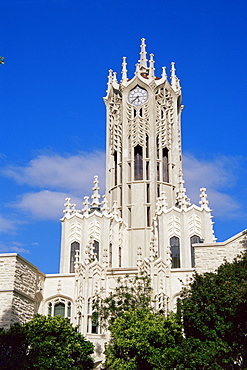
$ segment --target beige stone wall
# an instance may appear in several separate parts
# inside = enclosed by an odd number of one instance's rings
[[[2,254],[0,257],[0,325],[7,329],[13,322],[25,322],[29,320],[33,317],[36,308],[38,304],[37,300],[43,299],[41,294],[40,294],[45,277],[36,267],[17,254]]]
[[[210,272],[214,271],[225,261],[232,262],[235,257],[239,255],[245,250],[247,249],[247,230],[244,231],[225,241],[225,242],[210,244],[195,244],[195,261],[196,271],[199,273]]]

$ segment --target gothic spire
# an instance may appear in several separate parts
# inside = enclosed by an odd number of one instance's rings
[[[100,196],[98,192],[100,188],[99,189],[98,183],[99,185],[98,176],[94,176],[94,187],[92,188],[93,192],[93,195],[91,196],[92,200],[91,207],[94,208],[99,209],[100,204],[99,200]]]
[[[122,75],[122,81],[124,84],[127,83],[127,68],[126,57],[123,57],[122,68],[122,73],[121,71]]]
[[[146,53],[147,55],[146,49],[145,38],[143,38],[141,39],[141,43],[140,48],[141,46],[140,57],[139,63],[140,65],[140,69],[142,68],[147,69],[147,64]]]
[[[175,63],[173,61],[171,64],[171,71],[170,69],[171,75],[171,85],[173,88],[175,92],[179,92],[181,88],[180,85],[180,81],[176,75]]]
[[[150,54],[149,67],[149,78],[151,78],[151,79],[155,77],[154,72],[155,71],[154,64],[155,63],[154,60],[154,54]]]

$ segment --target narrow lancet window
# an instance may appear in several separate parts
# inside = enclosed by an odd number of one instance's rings
[[[109,267],[112,267],[112,243],[110,243],[109,246]]]
[[[149,137],[146,133],[146,158],[149,158]]]
[[[75,261],[76,251],[80,249],[80,244],[77,242],[73,242],[71,245],[70,262],[70,273],[74,273],[75,272],[74,265]]]
[[[194,268],[195,266],[195,254],[194,247],[192,245],[196,243],[200,243],[201,241],[200,237],[195,235],[190,238],[191,252],[191,267]]]
[[[171,254],[172,260],[172,268],[180,268],[180,242],[178,237],[175,236],[170,239]]]
[[[99,260],[99,242],[95,240],[94,239],[93,246],[93,252],[97,260]]]
[[[143,148],[139,145],[137,145],[134,149],[134,180],[142,180],[143,178]]]
[[[114,185],[117,185],[117,153],[115,150],[114,155]]]
[[[169,178],[168,165],[168,150],[167,148],[163,148],[162,157],[163,176],[163,182],[169,182]]]

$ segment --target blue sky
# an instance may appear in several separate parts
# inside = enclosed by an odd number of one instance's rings
[[[93,175],[98,173],[103,194],[104,190],[105,110],[102,98],[105,94],[108,71],[111,67],[120,79],[122,57],[127,56],[128,76],[132,77],[139,54],[140,39],[145,36],[148,53],[154,53],[156,74],[160,76],[162,66],[166,66],[169,72],[171,62],[175,61],[183,92],[182,139],[185,184],[188,196],[197,204],[199,200],[199,188],[205,185],[215,222],[215,234],[219,241],[223,240],[246,228],[247,190],[246,100],[247,80],[247,3],[243,1],[196,0],[178,1],[155,0],[151,1],[107,0],[94,1],[74,0],[0,0],[0,55],[5,56],[5,64],[0,66],[1,97],[0,102],[1,125],[0,130],[0,252],[17,252],[41,269],[45,273],[57,272],[59,264],[60,224],[65,196],[70,196],[80,209],[82,205],[83,197],[91,194]]]

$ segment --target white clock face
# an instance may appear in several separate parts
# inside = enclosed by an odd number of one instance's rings
[[[148,92],[144,89],[140,87],[137,85],[134,89],[129,92],[128,100],[129,102],[137,107],[141,106],[143,104],[147,101],[148,97]]]

